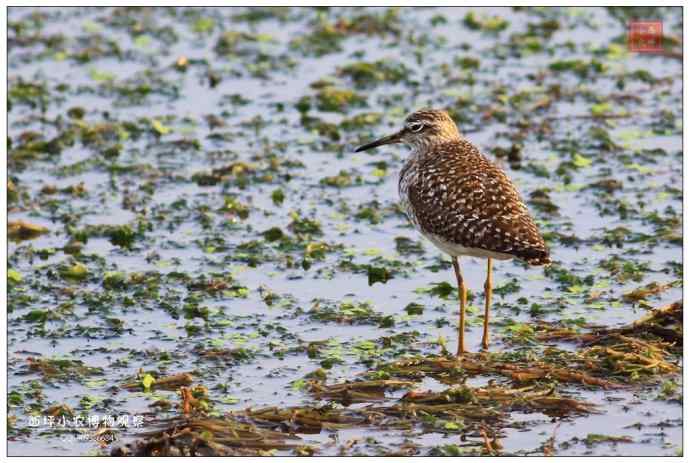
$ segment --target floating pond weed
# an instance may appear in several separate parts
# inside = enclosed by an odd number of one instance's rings
[[[516,7],[512,8],[298,7],[169,8],[118,6],[80,9],[8,8],[7,203],[8,454],[172,456],[394,456],[677,455],[682,444],[682,371],[682,15],[678,7]],[[408,151],[391,146],[356,154],[353,147],[389,132],[410,112],[428,106],[447,109],[462,133],[513,178],[543,232],[554,262],[543,270],[507,260],[498,267],[491,326],[497,337],[489,350],[479,353],[485,261],[461,258],[469,293],[467,355],[460,361],[447,350],[456,344],[458,297],[450,261],[411,227],[397,198],[398,174]],[[628,49],[628,24],[639,17],[663,20],[663,54],[639,54]],[[73,420],[97,415],[100,422],[87,435],[31,423],[37,418]],[[112,425],[105,417],[128,417],[130,426]],[[83,437],[77,445],[65,445],[65,437]]]

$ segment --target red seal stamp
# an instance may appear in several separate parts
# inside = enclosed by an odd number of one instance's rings
[[[630,22],[628,32],[628,47],[630,52],[647,53],[654,53],[663,52],[663,23],[659,20],[640,20]]]

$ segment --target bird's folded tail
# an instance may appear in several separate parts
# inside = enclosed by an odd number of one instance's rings
[[[530,265],[538,266],[541,265],[549,265],[553,262],[548,253],[549,252],[543,252],[545,253],[541,256],[525,259],[524,260]]]
[[[535,246],[531,246],[520,249],[514,249],[512,253],[515,257],[525,262],[530,265],[536,266],[541,265],[548,265],[552,263],[549,250],[542,242]]]

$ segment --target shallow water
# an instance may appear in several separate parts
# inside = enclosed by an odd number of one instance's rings
[[[543,231],[579,237],[578,247],[563,244],[552,234],[549,243],[556,264],[589,283],[564,285],[546,271],[513,262],[498,262],[494,270],[495,286],[518,280],[519,291],[494,296],[492,351],[520,348],[509,343],[509,324],[581,318],[596,325],[620,326],[641,317],[648,309],[623,301],[622,294],[651,282],[669,283],[681,279],[680,221],[682,217],[681,61],[672,58],[626,52],[624,26],[604,9],[513,9],[449,8],[400,9],[370,34],[350,32],[322,56],[301,52],[294,42],[315,30],[320,21],[331,24],[369,14],[384,19],[386,8],[277,11],[260,21],[234,21],[241,9],[10,8],[9,93],[21,82],[37,83],[47,88],[44,109],[15,97],[8,115],[9,135],[15,149],[30,130],[49,140],[77,123],[90,127],[107,122],[131,122],[139,131],[89,144],[78,140],[55,155],[19,162],[11,149],[9,175],[21,196],[10,204],[9,218],[46,226],[50,232],[31,240],[9,243],[9,268],[21,273],[22,282],[11,286],[8,301],[9,391],[18,391],[22,401],[9,407],[17,426],[8,443],[10,455],[83,455],[108,453],[91,442],[64,441],[49,430],[27,428],[28,416],[62,403],[83,414],[155,415],[149,405],[162,397],[177,402],[176,392],[135,393],[111,387],[132,381],[141,368],[162,375],[189,372],[216,397],[232,396],[232,403],[214,402],[217,413],[251,407],[311,404],[315,400],[292,384],[330,358],[339,360],[327,371],[329,384],[349,379],[369,369],[366,360],[391,360],[408,353],[439,354],[438,338],[445,338],[451,351],[456,343],[457,300],[419,291],[438,282],[453,282],[451,262],[415,233],[397,207],[397,175],[406,151],[397,145],[366,153],[352,153],[353,146],[396,129],[407,112],[429,105],[453,109],[462,132],[492,158],[496,147],[508,148],[517,135],[522,146],[520,168],[498,158],[526,199],[541,188],[558,208],[554,214],[529,205]],[[556,455],[675,455],[681,450],[682,408],[676,401],[660,399],[657,385],[640,390],[603,392],[568,386],[568,394],[598,404],[602,413],[555,422],[542,414],[510,416],[529,425],[508,431],[501,441],[507,454],[531,453],[556,432]],[[353,445],[351,454],[377,454],[395,450],[406,438],[416,442],[422,453],[458,440],[458,435],[355,428],[336,432],[338,442],[373,436],[379,445]],[[333,80],[339,89],[351,89],[364,96],[364,105],[347,104],[337,111],[318,111],[314,98],[306,115],[334,125],[336,141],[308,126],[296,106],[304,96],[316,96],[319,79]],[[367,318],[353,325],[315,319],[308,314],[318,298],[327,303],[369,302],[379,314],[394,316],[395,326],[383,329]],[[103,369],[103,375],[46,379],[25,367],[29,356],[68,358]],[[337,69],[350,63],[381,60],[404,64],[408,72],[398,80],[366,81],[360,89]],[[473,294],[466,344],[478,349],[481,333],[481,301],[485,262],[463,257],[462,269]],[[96,233],[85,242],[80,256],[72,257],[61,249],[89,225],[128,225],[137,232],[129,250]],[[547,18],[554,18],[561,27],[534,52],[511,45],[510,39]],[[155,287],[103,288],[105,272],[157,272]],[[233,174],[211,186],[196,181],[196,176],[241,160],[257,170],[243,179]],[[574,72],[554,72],[550,63],[576,59],[602,61],[607,69],[580,77]],[[222,363],[198,357],[197,348],[246,348],[251,354],[247,360]],[[464,20],[469,11],[507,19],[506,29],[496,33],[471,29]],[[417,331],[416,341],[370,352],[357,348],[358,342]],[[614,275],[601,264],[615,256],[644,269],[637,279]],[[247,291],[198,291],[174,271],[195,281],[219,278]],[[318,221],[323,235],[298,236],[290,227],[292,214]],[[631,436],[632,443],[564,444],[592,433]],[[668,35],[681,35],[680,8],[656,11]],[[394,278],[370,286],[365,272],[348,264],[386,266]],[[303,438],[319,444],[319,454],[337,454],[340,448],[326,431]],[[77,259],[89,268],[82,281],[61,277],[58,269]],[[229,56],[213,50],[221,35],[227,31],[242,32]],[[645,302],[656,307],[681,298],[682,288],[679,284]],[[382,121],[350,128],[342,122],[363,113],[378,113]],[[87,195],[41,193],[48,184],[61,189],[83,182]],[[401,254],[396,247],[397,236],[421,243],[421,254]],[[528,110],[555,85],[562,96],[545,109]],[[290,240],[285,246],[264,240],[263,231],[278,226]],[[327,243],[327,252],[307,258],[310,266],[304,269],[305,243]],[[609,194],[588,186],[603,179],[620,180],[621,188]],[[328,350],[311,359],[305,351],[308,343],[329,340]],[[602,129],[618,147],[603,150],[590,130]],[[223,206],[231,196],[249,208],[247,218]],[[616,244],[603,236],[618,226],[633,231]],[[354,181],[339,189],[323,181],[347,172]],[[607,102],[607,113],[629,112],[630,118],[591,118]],[[123,86],[149,85],[145,97],[132,97]],[[414,301],[425,306],[422,315],[409,315],[402,309]],[[25,318],[35,309],[53,315],[41,323]],[[477,58],[478,68],[461,69],[457,58]],[[66,115],[75,106],[86,110],[82,122]],[[654,84],[633,77],[638,70],[648,70]],[[262,298],[268,290],[280,297],[269,307]],[[364,207],[371,207],[376,221],[356,215]],[[189,61],[185,72],[174,67],[181,55]],[[120,144],[117,157],[104,156],[105,149]],[[209,127],[209,114],[224,122],[224,127]],[[649,219],[652,212],[669,222],[663,227]],[[276,205],[271,193],[282,189],[285,200]],[[121,443],[134,439],[134,431],[118,434]],[[536,129],[548,119],[551,130],[541,135]],[[85,63],[76,58],[91,46],[91,56]],[[157,133],[153,118],[171,130]],[[541,305],[541,314],[530,315],[531,304]],[[240,246],[256,239],[258,251]],[[107,53],[109,39],[121,52]],[[492,108],[506,115],[484,117]],[[194,140],[199,148],[172,141]],[[90,406],[89,395],[103,399]],[[208,73],[221,80],[213,87]],[[256,68],[259,56],[267,66]]]

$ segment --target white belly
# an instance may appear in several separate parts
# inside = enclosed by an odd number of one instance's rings
[[[455,243],[450,242],[437,235],[429,233],[426,233],[420,230],[421,233],[435,246],[442,251],[454,257],[461,256],[467,256],[483,258],[493,258],[499,260],[508,260],[513,258],[513,256],[505,253],[495,252],[477,248],[467,248]]]

